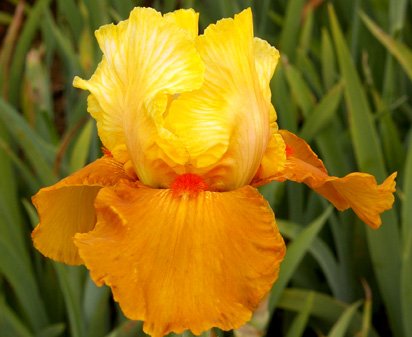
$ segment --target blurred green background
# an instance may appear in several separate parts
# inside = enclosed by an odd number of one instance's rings
[[[349,211],[340,214],[306,187],[292,183],[266,185],[261,191],[275,210],[281,232],[288,241],[288,250],[279,278],[270,295],[247,326],[233,332],[224,332],[214,329],[203,335],[251,337],[264,336],[357,336],[412,337],[412,162],[411,133],[412,109],[411,95],[412,63],[412,1],[408,0],[237,0],[206,1],[57,0],[19,1],[15,0],[0,0],[0,337],[99,337],[142,336],[141,323],[126,320],[112,299],[109,289],[95,287],[84,268],[65,266],[45,259],[32,247],[30,233],[38,220],[29,198],[40,188],[53,183],[101,155],[95,124],[86,111],[86,93],[71,88],[74,75],[89,78],[101,57],[93,33],[100,25],[125,19],[133,6],[151,6],[164,12],[183,7],[192,7],[199,11],[201,29],[221,18],[231,16],[247,7],[253,7],[255,35],[265,39],[280,50],[282,58],[271,84],[274,104],[278,113],[280,126],[298,134],[310,143],[324,161],[331,174],[341,176],[357,170],[374,174],[380,183],[391,172],[398,171],[396,202],[393,209],[383,214],[383,225],[379,231],[370,230]]]

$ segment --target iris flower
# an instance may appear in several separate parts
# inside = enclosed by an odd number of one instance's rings
[[[52,186],[40,190],[33,199],[41,220],[32,235],[35,247],[48,258],[72,265],[85,264],[97,285],[108,285],[125,315],[131,319],[144,321],[144,331],[156,337],[189,329],[196,335],[214,326],[226,330],[243,325],[275,282],[285,253],[285,245],[277,227],[273,212],[256,187],[274,180],[303,182],[334,204],[339,211],[350,208],[369,226],[376,228],[381,225],[380,213],[392,207],[395,173],[379,185],[373,176],[363,173],[352,173],[342,178],[329,176],[322,162],[304,141],[288,131],[278,129],[276,113],[272,105],[269,84],[279,58],[279,52],[264,40],[254,37],[251,9],[247,9],[233,18],[223,19],[207,27],[202,35],[198,35],[198,14],[191,10],[179,10],[163,15],[151,8],[135,8],[128,19],[117,24],[105,25],[95,32],[104,57],[89,81],[75,77],[74,86],[89,91],[88,110],[97,123],[98,132],[105,149],[102,157]]]

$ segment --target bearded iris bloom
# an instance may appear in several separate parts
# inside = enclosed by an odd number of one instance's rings
[[[275,109],[272,105],[269,84],[279,58],[279,52],[264,40],[254,37],[251,10],[247,9],[231,19],[220,20],[198,35],[198,14],[191,10],[180,10],[163,15],[150,8],[135,8],[127,21],[101,27],[95,34],[104,57],[90,80],[75,78],[74,86],[89,91],[88,111],[96,121],[100,138],[105,148],[104,156],[54,185],[40,190],[33,199],[41,220],[32,235],[35,247],[47,257],[70,265],[85,264],[96,284],[111,286],[114,298],[129,319],[144,321],[144,331],[157,337],[173,332],[180,333],[189,328],[195,335],[213,327],[229,330],[244,324],[275,282],[285,253],[285,244],[277,228],[273,211],[255,188],[274,180],[303,182],[334,204],[340,210],[351,208],[369,227],[378,228],[381,223],[380,214],[393,206],[396,174],[392,174],[379,186],[373,176],[363,173],[352,173],[342,178],[329,176],[322,162],[304,141],[288,131],[278,129]]]

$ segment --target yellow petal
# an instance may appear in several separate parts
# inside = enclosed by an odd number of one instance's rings
[[[107,157],[103,157],[52,186],[40,190],[33,198],[33,202],[38,212],[40,219],[40,223],[33,231],[32,236],[35,247],[44,255],[58,261],[70,264],[78,264],[82,263],[72,239],[75,234],[89,231],[94,227],[96,219],[93,203],[98,192],[103,186],[111,186],[117,183],[121,179],[130,179],[123,170],[122,165],[112,159]]]
[[[276,131],[272,136],[268,145],[260,166],[255,176],[252,181],[252,186],[261,186],[268,183],[273,180],[273,176],[277,175],[283,171],[285,167],[286,161],[286,146],[281,135]]]
[[[199,14],[192,9],[180,9],[173,12],[168,13],[164,15],[165,21],[169,21],[182,28],[187,33],[189,37],[193,40],[197,37],[198,33],[198,24]]]
[[[166,163],[170,161],[185,162],[188,156],[181,142],[176,136],[164,127],[164,114],[171,99],[176,95],[199,88],[203,81],[204,66],[194,44],[194,36],[197,29],[197,14],[190,10],[181,10],[162,17],[160,13],[151,8],[135,8],[131,13],[129,19],[116,25],[107,25],[100,28],[96,33],[99,45],[104,54],[103,59],[92,78],[87,81],[77,78],[73,81],[75,86],[90,91],[93,98],[89,99],[89,111],[97,121],[99,133],[104,145],[115,154],[117,148],[126,145],[139,179],[150,185],[163,185],[158,180],[166,174],[159,172],[152,168],[158,164],[153,161],[161,161]]]
[[[247,9],[231,19],[224,19],[208,27],[203,35],[198,37],[197,48],[206,67],[204,84],[199,90],[181,95],[171,103],[165,125],[184,143],[189,155],[190,172],[204,175],[206,171],[211,181],[210,185],[219,190],[231,190],[250,183],[260,164],[271,135],[270,120],[274,111],[270,101],[270,93],[268,84],[276,62],[275,51],[259,40],[254,40],[251,10]]]
[[[305,141],[293,134],[282,129],[280,132],[286,144],[288,154],[285,169],[271,178],[280,181],[288,179],[298,182],[303,182],[334,204],[337,209],[342,210],[350,208],[355,212],[360,219],[373,228],[378,228],[381,224],[380,214],[392,207],[394,200],[395,184],[396,172],[390,176],[379,186],[374,177],[369,174],[356,172],[349,174],[342,178],[329,176],[327,171],[322,162]]]
[[[94,230],[88,233],[76,235],[75,242],[95,283],[109,285],[126,316],[135,320],[144,320],[144,331],[152,336],[157,337],[173,332],[180,333],[187,329],[197,334],[213,327],[219,327],[226,330],[238,327],[247,321],[263,296],[269,291],[278,274],[280,264],[285,252],[285,246],[277,228],[273,214],[267,203],[255,189],[249,186],[230,192],[191,191],[187,193],[176,193],[168,189],[155,189],[129,184],[120,184],[115,188],[104,188],[99,192],[96,203],[98,221]]]
[[[254,51],[255,65],[257,73],[260,86],[267,100],[271,101],[270,81],[273,75],[279,60],[280,55],[278,50],[272,46],[266,41],[255,37],[253,43],[254,47]]]

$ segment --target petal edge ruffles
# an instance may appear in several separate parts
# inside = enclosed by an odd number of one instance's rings
[[[34,245],[42,254],[57,261],[73,265],[82,263],[72,239],[74,235],[79,232],[86,232],[92,229],[95,223],[96,218],[93,204],[98,191],[104,186],[112,186],[122,179],[130,180],[129,176],[123,171],[123,165],[110,158],[105,156],[88,165],[64,179],[54,185],[41,189],[32,199],[40,218],[40,222],[32,233],[32,237]]]
[[[251,317],[251,312],[270,289],[278,274],[280,264],[285,252],[284,242],[277,228],[273,214],[267,203],[255,189],[249,186],[231,192],[201,192],[196,196],[185,195],[177,197],[168,189],[153,189],[135,184],[121,183],[114,188],[103,188],[96,198],[97,224],[92,232],[76,235],[75,242],[84,261],[96,283],[109,285],[126,316],[132,319],[145,321],[144,330],[152,336],[159,337],[172,332],[181,333],[188,328],[196,334],[216,326],[226,330],[238,327]]]
[[[286,145],[287,159],[285,168],[282,172],[274,174],[270,179],[279,181],[290,180],[304,183],[331,202],[340,211],[350,208],[355,212],[358,217],[372,228],[379,228],[381,224],[380,214],[392,207],[394,200],[395,184],[396,172],[390,175],[382,184],[378,185],[375,178],[371,174],[357,172],[351,173],[341,178],[333,176],[329,176],[327,171],[322,162],[303,139],[285,130],[278,131],[282,136]]]

